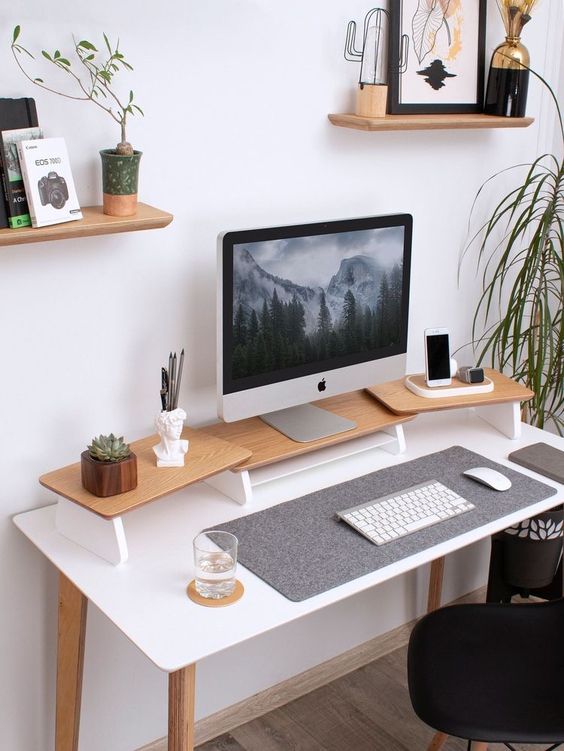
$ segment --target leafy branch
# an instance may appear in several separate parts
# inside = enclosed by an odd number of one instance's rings
[[[115,46],[110,43],[107,34],[103,33],[104,51],[100,52],[93,43],[85,39],[77,42],[73,37],[75,55],[79,63],[78,73],[68,56],[64,55],[57,49],[52,52],[41,50],[42,57],[55,67],[63,71],[71,78],[76,89],[76,93],[69,93],[55,89],[46,84],[44,80],[29,73],[23,62],[26,56],[34,60],[35,56],[19,43],[21,28],[19,24],[13,30],[11,50],[17,65],[28,80],[44,90],[75,101],[90,101],[107,113],[120,126],[121,141],[116,148],[117,153],[124,155],[133,154],[133,148],[127,141],[126,132],[127,118],[136,114],[144,115],[143,111],[134,101],[134,93],[131,89],[127,98],[120,97],[115,90],[115,76],[124,70],[132,71],[133,69],[119,49],[119,39]]]

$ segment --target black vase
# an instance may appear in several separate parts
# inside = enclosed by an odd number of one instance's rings
[[[525,117],[529,78],[529,53],[518,37],[507,37],[505,42],[497,47],[493,54],[490,66],[484,109],[485,114],[510,117]]]

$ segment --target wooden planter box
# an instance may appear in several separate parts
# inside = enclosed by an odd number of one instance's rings
[[[83,487],[93,494],[99,497],[106,497],[130,491],[137,487],[137,458],[132,452],[129,457],[118,462],[101,462],[92,458],[87,450],[81,453],[81,478]]]

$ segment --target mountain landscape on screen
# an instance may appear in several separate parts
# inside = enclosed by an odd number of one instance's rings
[[[236,246],[233,258],[233,350],[232,377],[236,379],[364,351],[372,351],[398,343],[401,335],[402,258],[401,251],[387,264],[366,253],[336,258],[333,273],[319,272],[319,284],[302,284],[290,278],[283,278],[265,269],[255,258],[251,244],[244,246]],[[315,278],[316,256],[310,251],[302,260],[308,267],[307,275],[296,266],[296,276]]]

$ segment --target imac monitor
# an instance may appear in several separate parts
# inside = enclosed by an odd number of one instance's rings
[[[411,253],[412,218],[408,213],[311,224],[222,233],[218,243],[218,414],[227,422],[258,415],[295,440],[310,440],[354,427],[354,423],[312,406],[309,402],[398,378],[405,374]]]

